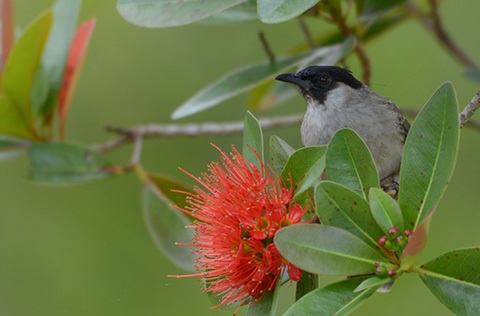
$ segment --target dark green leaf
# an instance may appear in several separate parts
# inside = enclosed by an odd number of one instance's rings
[[[168,178],[158,175],[148,175],[147,181],[144,183],[143,198],[143,208],[146,222],[149,232],[159,248],[171,261],[180,267],[188,271],[194,271],[193,265],[195,258],[191,247],[176,244],[177,242],[188,243],[192,243],[193,234],[193,230],[185,227],[191,223],[187,216],[182,213],[178,210],[172,207],[172,203],[179,202],[179,206],[184,205],[185,197],[180,198],[178,193],[172,193],[170,189],[183,190],[184,186]]]
[[[357,193],[337,183],[329,181],[323,181],[316,187],[315,194],[316,212],[321,223],[341,228],[348,231],[364,241],[374,249],[378,248],[377,240],[383,235],[382,231],[375,221],[370,211],[368,203]]]
[[[313,273],[331,275],[353,275],[373,273],[375,269],[375,262],[384,260],[375,250],[360,239],[347,231],[336,227],[317,224],[302,224],[285,227],[279,230],[276,234],[274,240],[276,246],[284,258],[301,269]]]
[[[402,233],[404,230],[403,219],[402,214],[397,202],[393,198],[387,194],[382,190],[378,188],[371,188],[369,194],[369,200],[372,214],[374,218],[385,234],[388,234],[389,229],[394,226],[398,228]]]
[[[243,142],[243,155],[249,162],[254,164],[260,168],[261,161],[263,162],[264,153],[263,150],[263,134],[260,126],[258,121],[251,112],[247,111],[244,121]],[[258,158],[256,154],[258,154]]]
[[[315,274],[303,271],[302,272],[302,278],[298,281],[296,286],[295,301],[297,301],[302,297],[314,290],[318,288],[319,282],[319,276]]]
[[[270,158],[270,166],[276,174],[280,174],[284,168],[289,157],[295,150],[289,145],[284,141],[277,136],[273,134],[270,139],[270,152],[269,150]]]
[[[31,165],[30,176],[32,180],[44,183],[57,185],[74,184],[100,179],[108,176],[112,174],[109,162],[99,154],[87,148],[76,145],[63,143],[40,143],[29,146],[28,153]]]
[[[31,91],[36,71],[38,68],[42,54],[48,35],[52,21],[52,13],[49,11],[36,20],[28,27],[12,49],[10,56],[5,66],[2,81],[2,90],[7,97],[11,100],[13,104],[19,108],[20,112],[29,126],[33,125],[33,121],[31,105]]]
[[[480,82],[480,68],[469,68],[465,70],[465,76],[470,79],[474,81]]]
[[[8,136],[22,138],[32,140],[38,140],[39,138],[35,131],[31,121],[28,123],[26,119],[20,108],[13,103],[10,99],[3,95],[0,95],[0,136]]]
[[[278,293],[280,288],[281,282],[280,277],[277,281],[276,286],[272,291],[267,291],[260,301],[255,300],[249,303],[247,311],[245,316],[275,316],[278,314],[276,313],[278,302]]]
[[[356,288],[355,288],[354,292],[358,292],[362,291],[366,289],[369,289],[373,287],[377,288],[382,285],[392,282],[393,282],[391,278],[383,278],[376,276],[369,278],[365,280]]]
[[[53,8],[53,14],[54,20],[42,56],[41,61],[34,80],[32,90],[32,107],[43,115],[51,115],[55,103],[62,83],[66,61],[75,29],[79,14],[81,1],[79,0],[58,0]]]
[[[407,0],[392,0],[388,1],[382,0],[362,0],[361,7],[362,11],[361,12],[361,18],[364,20],[374,19],[387,12],[404,3]]]
[[[344,43],[320,48],[313,51],[306,52],[296,55],[279,59],[275,63],[265,62],[239,69],[229,74],[201,90],[177,109],[172,115],[173,120],[194,114],[212,107],[228,99],[250,90],[268,80],[273,80],[275,74],[280,72],[308,62],[316,61],[318,64],[321,60],[335,63],[344,56],[346,50],[351,48],[352,44],[352,39],[348,39]]]
[[[337,316],[346,315],[350,313],[367,300],[371,295],[375,293],[376,288],[373,287],[361,292],[354,292],[354,290],[365,278],[351,278],[335,283],[329,285],[323,288],[318,289],[306,295],[290,307],[283,315],[286,316],[309,316],[313,315],[318,316],[328,316],[335,315]]]
[[[418,271],[422,280],[437,298],[456,315],[480,315],[480,247],[475,247],[456,250],[446,253],[422,266]]]
[[[326,168],[327,178],[332,181],[337,182],[349,188],[358,193],[366,200],[369,191],[371,187],[379,187],[379,179],[377,170],[371,154],[364,141],[351,129],[343,129],[336,132],[330,141],[326,155]]]
[[[117,5],[117,9],[122,17],[129,22],[142,27],[165,27],[178,26],[193,23],[214,15],[242,3],[247,0],[208,0],[210,1],[194,0],[187,1],[181,0],[172,0],[168,1],[162,0],[118,0]]]
[[[296,187],[295,196],[297,196],[305,191],[319,181],[325,167],[325,160],[326,146],[313,146],[309,147],[303,147],[294,152],[289,158],[280,176],[287,182],[291,179],[293,187]]]
[[[400,174],[399,204],[403,213],[405,228],[412,230],[423,220],[429,210],[436,206],[443,194],[454,170],[457,155],[459,139],[459,130],[458,107],[454,90],[451,83],[445,83],[435,92],[417,116],[414,121],[407,137],[404,149]]]
[[[295,18],[315,5],[320,0],[306,0],[302,1],[290,0],[257,0],[257,7],[258,15],[261,21],[265,23],[278,23],[286,21]]]
[[[412,268],[426,246],[428,238],[428,232],[431,219],[435,211],[435,208],[433,208],[416,228],[403,251],[401,257],[401,267],[403,271],[408,271]]]

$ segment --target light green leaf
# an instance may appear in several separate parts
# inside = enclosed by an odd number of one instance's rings
[[[368,289],[374,287],[378,288],[380,286],[394,281],[390,278],[383,278],[376,276],[369,278],[365,280],[356,288],[355,288],[354,292],[360,292],[366,289]]]
[[[41,61],[34,80],[32,90],[32,107],[43,115],[47,115],[52,112],[52,109],[57,99],[60,88],[62,83],[67,56],[69,52],[70,46],[75,30],[81,4],[81,0],[58,0],[53,8],[53,15],[54,19],[42,56]]]
[[[228,9],[224,11],[205,19],[198,22],[202,24],[214,25],[236,23],[240,23],[252,21],[257,21],[258,17],[256,8],[256,4],[254,0],[249,1],[241,4]]]
[[[59,185],[76,184],[89,181],[96,180],[112,175],[111,164],[101,155],[87,148],[76,145],[63,143],[40,143],[29,146],[28,155],[31,164],[30,179],[47,184]]]
[[[371,187],[379,187],[379,176],[372,156],[364,141],[351,129],[343,129],[336,132],[329,143],[326,155],[326,168],[327,178],[332,181],[337,182],[349,188],[358,193],[366,200],[369,191]]]
[[[454,90],[451,83],[446,83],[439,87],[416,117],[409,132],[404,148],[400,176],[399,204],[403,213],[405,228],[413,230],[425,217],[428,211],[436,206],[442,196],[451,177],[455,166],[459,141],[459,130],[458,107]]]
[[[375,221],[370,211],[368,203],[357,193],[337,183],[329,181],[321,181],[315,190],[315,196],[316,212],[322,224],[338,227],[346,230],[353,234],[375,249],[379,247],[377,241],[383,234],[382,231]]]
[[[306,0],[302,1],[288,0],[257,0],[257,7],[258,15],[261,21],[265,23],[278,23],[286,21],[294,18],[300,15],[304,12],[311,8],[321,0]]]
[[[369,200],[372,214],[374,218],[383,231],[387,236],[389,233],[389,229],[394,226],[398,228],[400,232],[404,231],[403,219],[402,214],[397,202],[390,196],[382,190],[378,188],[371,188],[369,194]]]
[[[118,0],[117,5],[117,9],[121,16],[129,22],[139,26],[155,28],[177,26],[184,25],[196,22],[219,13],[227,9],[245,2],[247,0],[211,0],[207,1],[197,0],[191,0],[187,1],[181,0]]]
[[[32,140],[38,140],[39,138],[30,122],[27,122],[24,116],[19,107],[14,104],[10,99],[3,95],[0,95],[0,136],[10,136]]]
[[[250,302],[247,309],[246,316],[277,316],[278,294],[280,288],[281,282],[280,278],[278,278],[274,289],[270,291],[267,291],[260,301],[254,300]]]
[[[4,160],[13,158],[25,152],[27,147],[32,143],[30,141],[23,139],[7,137],[0,137],[0,160]]]
[[[375,269],[374,262],[385,260],[371,247],[354,235],[345,230],[336,227],[317,224],[302,224],[289,226],[281,229],[276,233],[274,240],[276,246],[285,259],[303,270],[313,273],[331,275],[355,275],[373,273]]]
[[[456,250],[446,253],[422,266],[418,273],[422,280],[434,295],[448,308],[457,315],[480,315],[480,247],[475,247]]]
[[[293,187],[296,187],[295,196],[297,196],[307,190],[319,181],[325,167],[325,160],[326,146],[313,146],[309,147],[303,147],[294,152],[289,158],[280,176],[287,182],[291,179]]]
[[[270,158],[270,166],[276,174],[280,174],[284,168],[289,157],[295,150],[288,144],[277,136],[273,134],[270,139],[270,152],[269,150]]]
[[[243,155],[249,162],[254,164],[260,168],[260,163],[259,158],[263,162],[264,153],[263,150],[263,134],[260,125],[258,121],[251,112],[247,111],[244,121],[243,144]],[[255,151],[259,156],[258,158],[255,153]]]
[[[269,80],[273,80],[274,76],[282,71],[293,68],[313,59],[318,62],[320,60],[337,61],[343,57],[346,49],[352,45],[352,40],[348,39],[344,43],[320,48],[316,50],[306,52],[296,55],[279,59],[273,64],[268,61],[236,70],[201,90],[178,108],[177,108],[171,118],[176,119],[191,115],[215,106],[228,99],[250,90],[259,85]]]
[[[173,203],[181,207],[185,205],[185,196],[178,193],[172,192],[172,190],[178,190],[189,193],[189,189],[175,181],[161,175],[157,175],[149,174],[144,183],[143,196],[143,207],[146,224],[151,235],[159,249],[174,263],[178,266],[188,271],[194,271],[193,265],[195,258],[191,247],[177,245],[176,242],[191,243],[193,236],[193,230],[185,227],[191,223],[188,217],[176,209],[172,207]]]
[[[52,21],[52,12],[48,11],[34,22],[28,27],[12,49],[10,56],[5,66],[2,81],[2,92],[11,100],[14,105],[18,107],[27,124],[33,126],[33,121],[31,105],[31,91],[36,72],[39,66],[42,54],[48,35]]]
[[[377,287],[372,287],[360,292],[354,292],[354,290],[365,278],[350,278],[313,291],[303,297],[290,307],[283,315],[286,316],[309,316],[313,315],[318,316],[329,316],[333,315],[340,316],[349,314],[366,301],[369,297],[375,293]]]

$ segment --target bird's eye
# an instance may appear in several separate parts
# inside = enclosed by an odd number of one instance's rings
[[[319,80],[319,84],[322,86],[326,86],[330,85],[331,81],[331,78],[329,76],[323,75],[321,76],[320,76]]]

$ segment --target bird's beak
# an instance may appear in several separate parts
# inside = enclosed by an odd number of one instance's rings
[[[291,83],[297,86],[302,88],[307,89],[309,88],[308,82],[305,81],[299,78],[293,73],[284,73],[286,74],[281,74],[274,78],[277,80],[289,83]]]

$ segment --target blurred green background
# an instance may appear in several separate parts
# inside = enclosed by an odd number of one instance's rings
[[[27,180],[28,164],[24,156],[13,160],[0,162],[0,315],[16,316],[31,315],[220,315],[224,312],[212,310],[196,279],[171,279],[166,275],[184,273],[169,262],[157,249],[146,229],[140,202],[140,184],[133,174],[91,184],[73,187],[40,186]],[[116,0],[84,0],[80,20],[95,16],[97,24],[72,107],[67,134],[70,141],[88,145],[105,141],[113,137],[102,130],[105,125],[126,126],[154,122],[168,123],[171,112],[196,91],[232,69],[266,59],[257,35],[262,30],[278,55],[304,39],[296,21],[274,25],[251,23],[216,27],[197,24],[171,29],[143,29],[127,23],[115,10]],[[420,108],[439,85],[448,80],[454,83],[461,108],[472,98],[479,86],[463,77],[463,70],[416,21],[410,21],[366,46],[373,65],[372,88],[403,107]],[[464,129],[456,172],[432,222],[429,245],[419,261],[425,261],[452,249],[480,244],[480,196],[478,190],[480,182],[480,132]],[[212,142],[227,150],[231,143],[241,145],[240,135],[148,140],[141,160],[148,170],[160,172],[192,183],[176,168],[180,166],[196,174],[200,173],[210,161],[217,159],[218,153],[208,144]],[[449,311],[434,298],[415,275],[399,279],[389,294],[377,294],[353,315],[451,315]],[[480,2],[476,0],[444,0],[440,6],[446,27],[464,49],[480,62],[480,45],[477,22]],[[245,110],[245,97],[238,97],[214,109],[179,121],[183,123],[192,121],[242,120]],[[15,0],[17,24],[24,27],[35,17],[53,4],[53,0]],[[306,106],[301,98],[297,97],[286,105],[255,115],[268,116],[302,112]],[[266,132],[268,138],[274,132],[295,147],[300,147],[299,128],[295,126]],[[131,146],[126,146],[108,155],[114,162],[128,162]],[[285,286],[281,295],[281,311],[291,304],[294,287]],[[327,25],[308,20],[315,35],[331,28]],[[354,58],[347,61],[359,78],[358,64]]]

